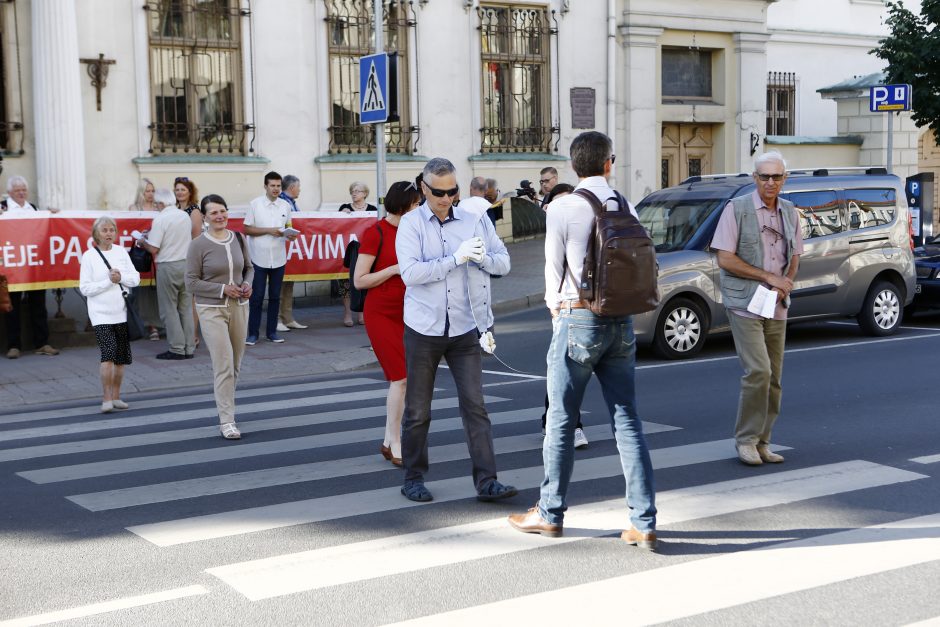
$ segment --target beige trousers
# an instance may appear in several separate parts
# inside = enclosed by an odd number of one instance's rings
[[[735,433],[737,445],[770,444],[772,429],[780,411],[782,392],[781,382],[786,329],[786,321],[780,320],[747,318],[728,311],[735,346],[744,374],[741,379],[741,387]]]
[[[287,324],[294,321],[292,310],[293,306],[294,281],[282,281],[279,309],[279,319],[282,324]]]
[[[228,305],[222,307],[196,306],[202,330],[202,335],[211,357],[214,379],[214,392],[219,418],[222,424],[235,422],[235,390],[241,362],[245,349],[245,341],[247,333],[248,303],[239,305],[235,299],[229,299]]]

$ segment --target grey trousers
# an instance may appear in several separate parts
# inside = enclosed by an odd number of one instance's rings
[[[244,354],[247,331],[248,304],[239,305],[236,300],[230,299],[228,305],[223,307],[196,306],[202,330],[202,335],[211,357],[214,379],[214,395],[221,424],[235,422],[235,391],[241,363]]]
[[[780,320],[746,318],[729,311],[728,315],[736,349],[744,374],[741,379],[741,386],[735,433],[736,443],[740,445],[770,444],[773,426],[780,412],[782,392],[781,384],[786,328],[786,321]]]
[[[157,263],[157,295],[160,314],[166,333],[170,352],[187,355],[194,353],[194,341],[195,327],[192,309],[192,295],[185,290],[185,280],[186,260],[170,262]]]
[[[407,370],[405,405],[402,428],[402,459],[405,470],[405,481],[423,481],[429,467],[427,438],[431,417],[430,412],[437,369],[442,358],[446,361],[457,387],[459,407],[471,460],[474,485],[479,493],[496,479],[496,467],[490,420],[484,405],[482,385],[482,358],[476,329],[457,337],[425,336],[406,326],[404,338]]]

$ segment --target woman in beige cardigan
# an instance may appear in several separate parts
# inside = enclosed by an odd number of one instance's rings
[[[248,300],[252,291],[253,268],[243,235],[228,230],[228,208],[222,196],[211,194],[202,199],[200,207],[207,229],[190,243],[187,258],[186,282],[188,291],[192,293],[204,340],[208,348],[213,366],[215,398],[221,425],[220,430],[224,439],[240,439],[241,435],[235,422],[235,388],[245,347],[247,328]]]

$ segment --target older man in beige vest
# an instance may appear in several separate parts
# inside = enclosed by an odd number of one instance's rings
[[[778,197],[786,179],[786,164],[780,152],[767,152],[756,159],[753,176],[756,186],[755,193],[733,199],[723,210],[711,247],[716,250],[721,277],[721,294],[728,313],[736,350],[745,373],[742,379],[735,431],[736,448],[740,461],[748,465],[783,462],[784,458],[770,449],[771,432],[780,411],[782,392],[781,384],[787,313],[803,247],[798,215],[793,203]],[[747,310],[760,286],[772,290],[777,300],[771,317],[765,317]]]

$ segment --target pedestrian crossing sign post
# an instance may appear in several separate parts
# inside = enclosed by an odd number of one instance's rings
[[[383,123],[390,120],[390,87],[389,56],[386,52],[360,57],[359,64],[360,75],[359,79],[360,95],[360,123],[365,124]]]

